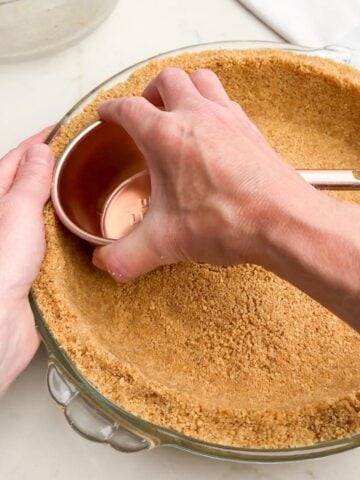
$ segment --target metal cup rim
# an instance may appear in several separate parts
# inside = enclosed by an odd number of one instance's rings
[[[86,127],[77,134],[68,144],[58,159],[54,168],[53,177],[51,188],[51,200],[55,211],[62,224],[69,230],[77,236],[93,244],[102,246],[110,244],[113,240],[91,234],[87,232],[80,227],[69,218],[62,206],[60,198],[59,183],[60,176],[69,156],[75,147],[79,142],[82,139],[90,132],[103,123],[101,120],[97,120]]]

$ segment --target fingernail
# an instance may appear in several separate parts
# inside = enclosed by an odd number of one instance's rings
[[[54,128],[56,124],[52,124],[52,125],[47,126],[42,129],[41,132],[46,133],[50,133],[50,130],[51,132]]]
[[[26,162],[31,162],[43,164],[48,164],[52,159],[52,153],[50,149],[47,145],[43,144],[36,144],[29,147],[29,148],[26,152],[24,160]]]

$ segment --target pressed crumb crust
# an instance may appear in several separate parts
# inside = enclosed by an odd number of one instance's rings
[[[84,376],[107,398],[131,412],[155,423],[210,442],[244,447],[271,448],[307,445],[321,441],[345,437],[360,431],[360,336],[343,322],[297,289],[258,266],[248,265],[226,268],[194,264],[184,264],[162,268],[126,285],[116,285],[109,276],[94,268],[91,262],[91,247],[68,232],[60,225],[50,204],[46,210],[47,255],[34,288],[36,300],[53,334]],[[322,59],[269,50],[260,50],[203,52],[153,61],[133,74],[128,81],[103,92],[65,127],[51,145],[57,157],[70,140],[85,126],[97,118],[97,107],[102,100],[120,96],[140,95],[148,82],[167,65],[178,66],[189,72],[198,68],[210,68],[218,74],[232,99],[239,102],[277,151],[294,166],[300,168],[360,168],[360,73],[354,69]],[[360,193],[334,193],[340,199],[360,203]]]

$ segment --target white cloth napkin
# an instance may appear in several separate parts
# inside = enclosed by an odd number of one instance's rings
[[[276,32],[289,42],[305,46],[321,47],[327,45],[341,45],[360,49],[360,0],[239,0],[243,5]]]

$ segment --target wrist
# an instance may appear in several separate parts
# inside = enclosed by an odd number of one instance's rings
[[[256,213],[258,218],[260,219],[256,245],[258,245],[256,255],[261,265],[271,270],[277,270],[279,263],[283,263],[283,255],[292,256],[292,249],[296,250],[302,235],[308,236],[312,230],[317,230],[320,226],[325,227],[325,223],[333,201],[330,197],[300,180],[285,187],[277,186],[277,190],[268,193],[267,198],[261,211]]]
[[[359,300],[360,288],[360,240],[355,233],[360,231],[360,208],[351,204],[340,202],[323,193],[312,189],[308,191],[302,201],[291,201],[289,209],[289,204],[283,203],[274,208],[272,218],[261,232],[262,237],[263,253],[261,265],[304,291],[337,315],[351,323],[355,328],[359,329],[360,304]],[[295,194],[292,199],[300,198]]]

